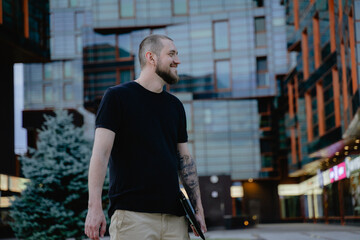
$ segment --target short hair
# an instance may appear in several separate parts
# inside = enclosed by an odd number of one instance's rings
[[[143,39],[139,46],[139,51],[138,55],[141,69],[145,66],[146,62],[146,60],[145,55],[147,51],[150,51],[159,56],[161,51],[163,47],[163,45],[161,41],[161,39],[167,39],[171,41],[173,41],[174,40],[165,35],[154,34],[148,36]]]

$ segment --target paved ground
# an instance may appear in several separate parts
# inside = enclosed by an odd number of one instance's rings
[[[286,224],[260,224],[254,227],[246,229],[228,230],[213,230],[206,233],[205,235],[207,239],[228,240],[360,240],[360,227],[350,226],[345,226],[330,224],[320,224],[290,223]],[[192,234],[191,233],[191,240],[202,240]],[[109,240],[109,237],[106,237],[102,240]],[[128,239],[131,240],[141,240],[139,239]]]
[[[224,230],[210,231],[205,234],[208,239],[219,239],[254,240],[360,240],[360,227],[335,225],[329,224],[316,224],[291,223],[287,224],[260,224],[252,228],[235,230]],[[201,239],[199,238],[195,238],[192,234],[192,239]]]

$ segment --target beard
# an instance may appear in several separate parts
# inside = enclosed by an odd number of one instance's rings
[[[176,74],[172,73],[170,68],[166,71],[162,69],[160,69],[159,65],[161,65],[160,61],[159,63],[156,67],[156,71],[155,69],[156,74],[164,80],[167,84],[171,85],[176,84],[179,80],[179,76]]]

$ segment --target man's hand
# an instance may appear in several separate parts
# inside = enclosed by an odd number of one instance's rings
[[[102,208],[89,208],[88,211],[85,223],[85,233],[90,239],[95,240],[99,240],[99,230],[100,232],[100,237],[104,237],[104,236],[106,229],[106,221],[105,216],[102,210]]]
[[[203,233],[206,233],[207,231],[206,225],[205,223],[204,216],[203,212],[200,212],[200,211],[195,214],[196,219],[198,222]],[[199,237],[199,234],[198,234],[193,226],[194,225],[190,225],[195,235],[195,236]]]

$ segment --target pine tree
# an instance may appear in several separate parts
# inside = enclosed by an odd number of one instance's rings
[[[84,221],[86,216],[88,199],[87,180],[88,169],[91,152],[91,143],[84,138],[83,129],[76,127],[72,124],[72,115],[69,115],[67,111],[57,110],[55,116],[45,116],[45,121],[38,134],[37,149],[29,149],[30,156],[23,156],[21,159],[23,175],[30,180],[26,189],[22,192],[21,196],[17,197],[12,204],[11,215],[14,221],[11,225],[17,237],[21,239],[37,240],[41,239],[52,240],[59,239],[63,240],[69,238],[81,239],[85,237],[84,233]],[[108,183],[105,184],[103,196],[106,196]]]

